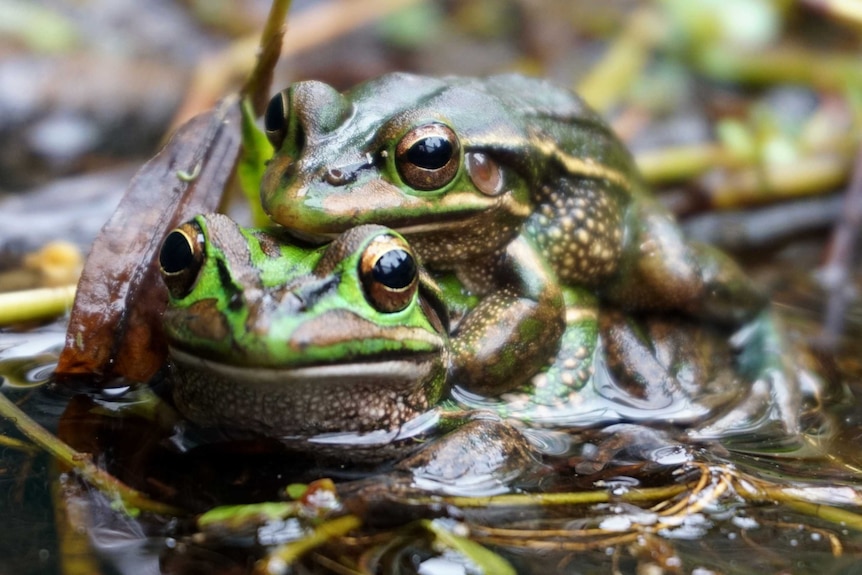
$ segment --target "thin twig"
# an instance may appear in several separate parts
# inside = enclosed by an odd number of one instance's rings
[[[834,230],[826,253],[825,262],[819,273],[819,278],[827,293],[827,301],[823,327],[817,343],[827,348],[834,348],[843,329],[847,308],[856,295],[851,282],[851,270],[854,263],[860,228],[862,224],[862,148],[856,158],[851,182],[845,196],[844,208]]]
[[[672,485],[664,487],[630,489],[621,494],[615,494],[605,490],[600,490],[584,492],[511,494],[482,497],[456,496],[441,497],[437,496],[423,496],[407,498],[402,502],[411,505],[438,505],[442,502],[460,508],[518,507],[523,506],[582,505],[615,501],[637,502],[642,501],[653,501],[672,497],[688,490],[686,485]]]
[[[814,230],[824,231],[829,229],[840,215],[845,199],[838,194],[824,197],[806,198],[782,203],[755,210],[744,210],[712,211],[686,217],[682,225],[688,236],[701,242],[717,245],[725,249],[734,250],[756,249],[799,236]]]
[[[240,91],[241,95],[250,99],[254,111],[258,116],[262,114],[267,102],[274,69],[282,49],[285,20],[292,0],[273,0],[264,29],[260,37],[255,65]]]
[[[289,27],[290,31],[284,38],[281,50],[281,57],[298,53],[323,44],[383,17],[426,0],[330,0],[291,16]],[[224,50],[202,61],[195,70],[186,97],[172,120],[172,126],[179,126],[196,114],[213,106],[216,100],[228,92],[232,83],[248,76],[254,65],[256,53],[260,44],[260,37],[256,32],[234,42]]]

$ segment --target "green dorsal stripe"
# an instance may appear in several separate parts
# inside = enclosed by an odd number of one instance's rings
[[[533,141],[537,150],[561,164],[571,174],[594,179],[603,179],[625,190],[631,190],[631,178],[626,173],[612,169],[595,161],[591,158],[580,158],[563,151],[554,141],[544,138],[534,137]]]

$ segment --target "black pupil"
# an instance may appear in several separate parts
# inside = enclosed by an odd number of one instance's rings
[[[441,168],[447,164],[451,158],[453,152],[452,145],[447,139],[437,136],[429,136],[417,142],[410,147],[407,153],[407,159],[413,164],[421,168],[433,170]]]
[[[413,257],[406,251],[399,249],[393,249],[383,254],[374,265],[372,272],[374,280],[379,282],[391,289],[402,289],[408,286],[414,279],[416,275],[416,266]]]
[[[188,268],[194,262],[194,254],[187,238],[182,232],[176,231],[172,231],[166,238],[163,243],[159,258],[159,262],[162,269],[168,273],[178,273]]]
[[[264,125],[266,130],[270,132],[276,132],[282,130],[284,126],[285,116],[284,99],[281,93],[274,96],[270,101],[265,112],[264,119]]]

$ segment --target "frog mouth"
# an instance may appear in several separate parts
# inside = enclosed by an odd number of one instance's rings
[[[170,352],[173,359],[182,368],[212,373],[220,377],[234,381],[239,385],[266,385],[317,384],[328,383],[347,385],[373,382],[382,384],[415,382],[420,385],[433,375],[443,361],[440,353],[419,353],[411,355],[368,361],[312,365],[292,367],[246,366],[229,364],[187,353],[172,346]]]

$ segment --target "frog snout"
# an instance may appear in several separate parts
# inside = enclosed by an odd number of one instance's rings
[[[316,278],[294,287],[283,294],[277,310],[281,313],[290,314],[296,314],[305,312],[314,307],[318,301],[325,297],[338,287],[340,280],[339,275],[325,278]]]

